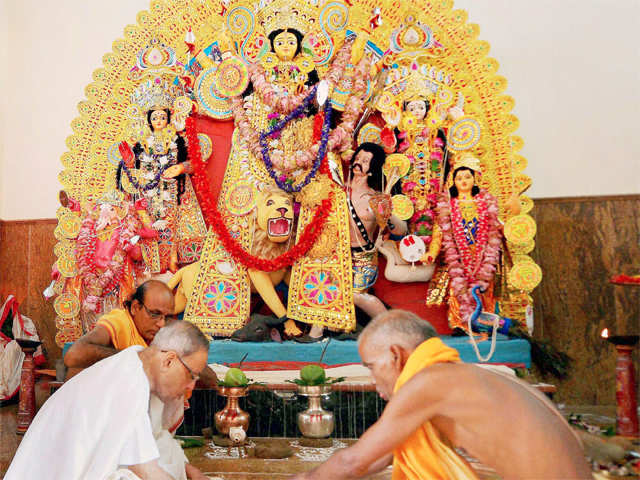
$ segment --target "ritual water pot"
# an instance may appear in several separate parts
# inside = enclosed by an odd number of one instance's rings
[[[297,418],[298,426],[303,436],[309,438],[326,438],[330,436],[334,429],[334,416],[332,412],[323,409],[321,403],[322,396],[327,395],[331,393],[331,386],[327,385],[321,385],[319,386],[298,386],[298,395],[308,397],[309,405],[307,409],[299,413]]]
[[[215,413],[214,418],[216,429],[222,435],[229,435],[229,431],[231,427],[240,427],[246,431],[248,430],[250,415],[239,407],[238,399],[247,395],[248,387],[219,387],[218,394],[227,398],[227,403],[223,409]]]

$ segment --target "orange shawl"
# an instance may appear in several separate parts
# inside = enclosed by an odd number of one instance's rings
[[[440,435],[430,422],[426,422],[415,431],[405,442],[394,450],[393,475],[391,480],[474,480],[478,478],[465,461],[440,439]],[[459,354],[456,350],[446,346],[439,338],[432,338],[419,345],[409,358],[394,388],[394,393],[415,375],[425,368],[436,363],[453,362],[460,362]]]
[[[115,309],[100,318],[96,324],[105,327],[109,333],[113,345],[116,350],[122,350],[135,345],[139,345],[144,347],[148,346],[146,342],[137,329],[134,321],[128,311],[123,309]]]

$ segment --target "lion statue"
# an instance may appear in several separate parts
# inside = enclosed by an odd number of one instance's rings
[[[293,199],[281,190],[277,189],[269,189],[259,193],[256,199],[254,235],[251,250],[252,255],[262,258],[271,259],[275,258],[288,250],[294,227]],[[288,284],[290,269],[283,269],[272,272],[265,272],[254,269],[247,270],[251,281],[252,292],[257,292],[266,304],[277,317],[285,317],[286,309],[275,290],[275,286],[284,280]],[[184,311],[200,267],[200,260],[178,270],[168,283],[169,287],[173,289],[177,287],[175,298],[175,314]],[[302,331],[298,328],[293,320],[286,320],[285,325],[285,334],[293,337],[301,335]]]

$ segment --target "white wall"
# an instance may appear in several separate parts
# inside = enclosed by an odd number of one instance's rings
[[[0,219],[2,219],[3,205],[3,183],[2,179],[4,178],[3,165],[4,152],[6,144],[6,136],[2,133],[6,131],[6,120],[5,122],[6,111],[5,102],[8,95],[9,49],[8,20],[7,7],[6,3],[10,0],[0,0],[0,92],[4,92],[0,97]]]
[[[480,38],[491,43],[490,55],[501,63],[499,73],[508,79],[509,86],[506,92],[516,100],[514,112],[521,122],[517,133],[526,141],[522,153],[530,162],[525,172],[534,180],[528,194],[534,197],[549,197],[640,193],[640,137],[638,133],[640,109],[640,53],[637,37],[640,26],[640,0],[456,0],[456,8],[468,10],[469,21],[480,25]]]
[[[482,26],[480,37],[492,43],[491,55],[501,63],[500,73],[509,79],[508,93],[516,99],[515,113],[521,120],[520,134],[525,140],[523,155],[530,161],[526,172],[533,178],[532,197],[543,197],[639,193],[640,189],[640,136],[635,133],[640,102],[640,52],[637,47],[636,32],[640,26],[640,1],[633,0],[456,0],[456,6],[469,11],[469,20]],[[58,159],[66,151],[65,140],[71,132],[70,121],[77,116],[76,104],[84,97],[84,88],[91,80],[91,72],[100,66],[103,54],[111,50],[111,42],[122,35],[124,25],[135,22],[135,14],[149,5],[148,0],[58,0],[0,0],[0,85],[8,74],[11,80],[2,87],[0,121],[0,219],[52,218],[57,208],[58,174],[62,167]]]
[[[10,61],[0,64],[1,69],[10,68],[9,88],[2,90],[1,98],[7,96],[2,115],[7,115],[7,123],[0,134],[4,139],[5,147],[0,161],[3,165],[0,180],[0,219],[53,218],[58,207],[57,192],[60,187],[57,177],[62,168],[59,158],[67,149],[64,141],[72,133],[70,122],[78,115],[77,104],[84,99],[84,88],[91,80],[91,73],[102,64],[102,56],[111,50],[112,41],[123,36],[124,26],[136,22],[137,11],[148,8],[149,0],[59,0],[0,0],[8,15],[0,15],[8,20],[8,29],[0,27],[2,31],[7,31]]]

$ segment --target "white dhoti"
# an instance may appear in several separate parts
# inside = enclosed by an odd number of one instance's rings
[[[188,461],[179,442],[173,436],[163,424],[163,416],[164,404],[159,398],[152,394],[150,398],[149,413],[152,427],[152,431],[160,454],[159,460],[159,465],[170,475],[176,480],[187,480],[185,466]]]

